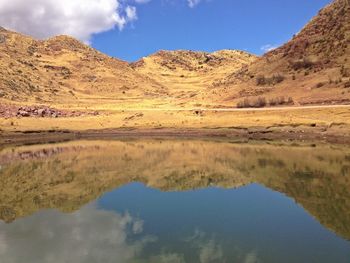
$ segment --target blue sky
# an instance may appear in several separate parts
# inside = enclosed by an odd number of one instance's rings
[[[328,4],[332,0],[201,0],[37,0],[33,1],[23,0],[0,0],[0,26],[41,39],[46,39],[56,35],[70,35],[109,55],[129,61],[134,61],[162,49],[167,50],[185,49],[211,52],[222,49],[235,49],[244,50],[256,54],[262,54],[266,49],[280,45],[287,41],[305,25],[320,9]]]
[[[274,46],[282,44],[287,41],[296,33],[323,7],[328,4],[331,0],[294,0],[290,1],[272,0],[247,0],[243,1],[235,0],[217,0],[203,1],[191,9],[186,1],[178,0],[151,0],[148,4],[137,5],[137,20],[130,23],[122,30],[115,29],[101,34],[94,35],[91,43],[93,47],[109,55],[129,61],[133,61],[162,49],[169,50],[184,49],[206,51],[213,51],[223,49],[235,49],[244,50],[256,54],[263,54],[263,46]]]

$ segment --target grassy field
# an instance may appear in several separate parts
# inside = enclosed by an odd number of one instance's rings
[[[177,129],[186,128],[238,128],[282,126],[290,126],[295,127],[304,125],[309,126],[326,126],[331,127],[337,126],[350,127],[350,106],[340,106],[342,107],[308,108],[289,108],[246,110],[163,110],[150,109],[105,111],[98,116],[86,116],[66,118],[18,118],[0,119],[0,126],[2,131],[55,130],[60,130],[65,129],[75,131],[106,129],[129,128],[173,128]]]
[[[345,106],[326,107],[315,107],[256,109],[189,110],[167,110],[153,109],[113,111],[105,111],[96,116],[88,116],[53,118],[38,118],[34,117],[22,118],[0,118],[0,144],[32,142],[42,142],[73,139],[77,137],[98,138],[107,136],[112,137],[184,137],[192,138],[197,137],[227,137],[240,139],[271,140],[324,141],[343,144],[350,144],[350,106]]]

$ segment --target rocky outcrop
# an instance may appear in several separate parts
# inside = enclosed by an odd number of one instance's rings
[[[71,117],[77,117],[84,116],[88,115],[93,116],[99,115],[99,112],[95,111],[90,111],[86,112],[78,111],[60,110],[47,106],[42,105],[28,106],[3,105],[2,105],[0,105],[0,117],[7,118],[15,117],[22,118],[29,117],[48,118]]]

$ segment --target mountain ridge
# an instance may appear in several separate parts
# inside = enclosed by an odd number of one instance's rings
[[[164,107],[188,107],[203,106],[213,108],[221,106],[230,107],[253,107],[282,105],[284,103],[299,105],[312,104],[339,104],[350,103],[350,17],[349,0],[335,0],[324,8],[297,34],[287,43],[259,57],[243,51],[231,50],[222,50],[210,53],[208,52],[181,50],[170,51],[162,50],[131,63],[106,55],[68,36],[57,36],[44,40],[36,40],[30,37],[1,28],[0,33],[0,100],[10,103],[58,103],[65,107],[79,104],[89,108],[90,103],[99,104],[118,104],[124,107],[153,107],[158,104]],[[248,102],[260,99],[263,105]]]

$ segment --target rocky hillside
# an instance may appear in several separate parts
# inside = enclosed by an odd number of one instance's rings
[[[229,99],[235,99],[246,96],[263,96],[270,97],[286,94],[293,97],[299,104],[316,103],[346,103],[350,102],[350,0],[336,0],[323,9],[297,34],[288,42],[282,46],[266,54],[255,62],[249,67],[244,67],[238,72],[231,74],[215,84],[223,89],[229,87],[230,96]]]
[[[256,56],[242,51],[232,50],[224,50],[211,53],[179,50],[177,51],[161,51],[144,58],[137,62],[132,64],[132,67],[141,74],[150,77],[162,85],[169,88],[169,96],[175,98],[180,102],[185,103],[189,100],[193,102],[205,102],[210,103],[211,101],[207,96],[206,89],[209,88],[217,81],[228,75],[238,71],[244,66],[248,66],[258,58]]]
[[[40,41],[0,28],[0,100],[5,104],[16,102],[31,106],[35,104],[49,104],[56,108],[80,105],[78,109],[85,108],[104,109],[147,108],[160,107],[164,108],[221,107],[258,107],[288,105],[323,104],[350,104],[350,0],[334,0],[331,4],[322,9],[306,26],[287,43],[261,57],[255,56],[242,51],[225,50],[212,53],[188,51],[160,51],[131,64],[105,55],[67,36],[60,36],[44,41]]]
[[[247,65],[256,60],[256,56],[242,51],[232,50],[223,50],[211,53],[181,50],[175,51],[165,51],[163,50],[144,58],[137,62],[132,64],[134,68],[142,72],[147,70],[156,69],[164,71],[182,73],[197,72],[198,74],[203,73],[207,73],[213,71],[219,71],[220,67],[226,69],[231,68],[231,70],[240,69],[243,65]],[[158,72],[152,72],[155,74]]]
[[[163,94],[164,88],[150,79],[135,72],[128,63],[107,56],[93,49],[70,37],[60,36],[43,41],[39,41],[23,35],[0,28],[0,83],[1,87],[0,94],[1,98],[13,101],[37,103],[48,102],[69,102],[84,98],[93,100],[96,96],[101,97],[117,98],[144,97],[150,93]]]

